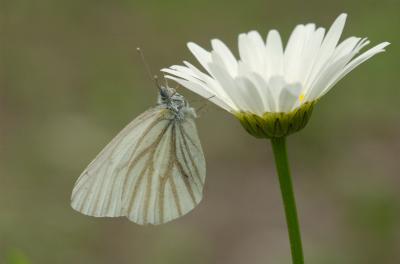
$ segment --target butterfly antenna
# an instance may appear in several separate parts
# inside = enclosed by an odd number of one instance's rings
[[[138,48],[136,49],[141,58],[143,64],[148,75],[150,79],[155,81],[156,86],[160,91],[161,89],[161,87],[158,81],[158,79],[157,75],[153,75],[150,68],[140,47],[136,47]]]
[[[157,88],[161,91],[161,89],[162,91],[161,86],[159,82],[159,79],[157,75],[155,75],[154,74],[153,79]]]
[[[169,87],[168,81],[167,77],[166,79],[164,74],[164,77],[163,75],[164,79],[166,87]]]

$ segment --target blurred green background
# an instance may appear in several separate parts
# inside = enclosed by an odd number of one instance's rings
[[[210,38],[218,37],[236,50],[237,33],[258,29],[264,36],[270,28],[278,28],[286,41],[295,24],[309,22],[328,27],[342,11],[349,14],[344,36],[368,36],[373,45],[383,41],[392,42],[385,53],[379,55],[358,68],[335,87],[318,105],[308,126],[289,139],[289,150],[303,235],[306,259],[308,264],[387,264],[400,263],[400,110],[399,105],[400,33],[400,0],[298,1],[209,1],[57,0],[1,0],[0,17],[0,141],[0,263],[66,263],[175,264],[226,263],[233,264],[290,263],[289,247],[281,200],[269,142],[252,138],[231,115],[210,105],[197,122],[208,166],[204,200],[199,207],[187,216],[163,226],[142,227],[123,219],[95,219],[81,215],[71,209],[69,203],[72,186],[83,169],[118,131],[128,122],[155,103],[157,91],[149,80],[135,48],[141,46],[153,71],[186,60],[196,62],[184,45],[188,41],[194,41],[208,48]],[[200,99],[189,92],[181,91],[192,101]]]

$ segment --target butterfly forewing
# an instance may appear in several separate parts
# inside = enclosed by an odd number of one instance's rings
[[[125,128],[110,142],[81,175],[75,185],[72,195],[72,207],[83,214],[101,217],[106,216],[111,217],[126,216],[131,220],[139,224],[161,224],[174,219],[192,210],[201,201],[205,175],[205,162],[194,121],[194,117],[189,115],[182,120],[175,119],[171,111],[162,107],[156,107],[145,112],[134,120]]]

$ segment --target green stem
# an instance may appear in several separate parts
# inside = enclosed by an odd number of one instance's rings
[[[280,138],[275,138],[271,139],[272,146],[275,158],[276,168],[278,173],[281,192],[283,200],[288,230],[291,248],[292,256],[292,260],[293,264],[304,264],[304,260],[302,246],[300,231],[293,188],[287,155],[286,146],[286,140],[285,136]]]

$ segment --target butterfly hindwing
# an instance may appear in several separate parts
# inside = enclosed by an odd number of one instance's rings
[[[170,154],[168,163],[164,168],[164,172],[161,172],[160,183],[157,190],[158,196],[157,204],[160,209],[155,211],[154,219],[158,222],[166,222],[172,220],[177,217],[185,214],[191,210],[201,201],[205,175],[205,162],[204,157],[193,119],[188,119],[183,122],[178,122],[173,125],[171,129],[171,138],[169,141],[170,147],[167,149]]]

